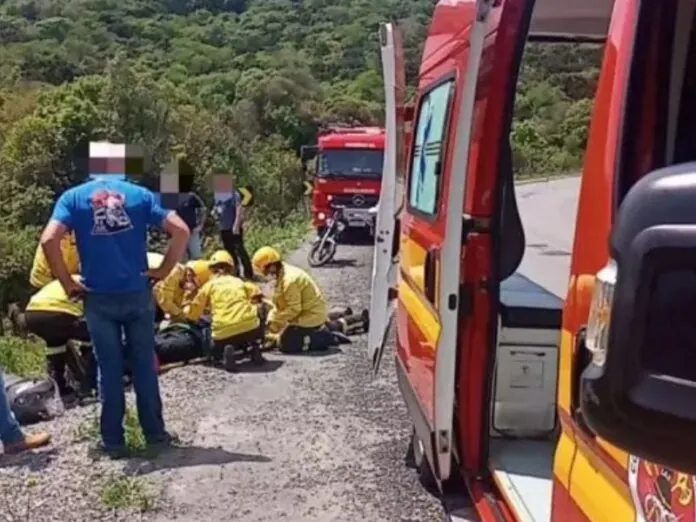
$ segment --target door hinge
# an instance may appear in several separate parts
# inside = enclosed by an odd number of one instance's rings
[[[475,218],[472,216],[465,214],[462,218],[462,245],[466,245],[468,243],[468,239],[471,234],[478,233],[488,233],[490,230],[490,218]]]

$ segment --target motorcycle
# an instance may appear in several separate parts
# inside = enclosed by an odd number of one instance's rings
[[[308,262],[311,267],[318,267],[324,265],[333,259],[337,249],[337,242],[340,234],[348,227],[344,216],[342,207],[336,207],[331,217],[327,219],[326,226],[320,235],[314,241],[308,254]]]

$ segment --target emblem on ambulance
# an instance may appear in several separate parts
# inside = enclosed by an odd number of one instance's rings
[[[636,513],[636,522],[696,522],[696,503],[694,498],[696,486],[696,477],[658,465],[630,455],[628,481]]]

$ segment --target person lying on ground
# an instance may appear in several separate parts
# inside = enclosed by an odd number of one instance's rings
[[[185,321],[186,317],[183,310],[183,301],[186,290],[195,291],[208,281],[211,275],[207,260],[196,260],[183,264],[177,264],[170,274],[163,280],[156,283],[153,289],[156,304],[163,316],[168,318],[170,322],[178,322]]]
[[[56,279],[49,265],[44,252],[40,244],[37,247],[30,273],[30,284],[37,290],[48,284]],[[80,269],[79,258],[74,232],[65,235],[60,242],[60,249],[63,259],[68,271],[70,275],[78,274]]]
[[[66,380],[66,370],[70,362],[67,345],[72,340],[87,342],[91,341],[84,317],[84,312],[81,300],[70,299],[59,280],[54,280],[46,285],[31,297],[25,312],[25,320],[28,331],[45,341],[48,375],[56,382],[60,394],[64,401],[74,398],[77,392],[84,394],[90,393],[91,387],[75,391]],[[77,280],[78,275],[71,276]]]
[[[5,454],[16,454],[24,451],[36,449],[44,446],[50,443],[51,437],[49,433],[42,431],[30,434],[24,434],[21,429],[11,409],[5,389],[5,383],[2,372],[0,372],[0,440],[3,446],[3,450]]]
[[[263,307],[258,304],[260,290],[254,285],[244,281],[235,276],[235,267],[233,258],[225,249],[214,253],[208,261],[212,276],[201,288],[194,292],[188,292],[185,297],[184,312],[189,321],[198,321],[206,310],[209,310],[211,318],[211,335],[213,342],[213,360],[231,371],[235,366],[235,357],[234,350],[246,344],[263,341],[264,335],[264,324]],[[258,359],[260,352],[252,352]]]
[[[325,326],[328,319],[327,305],[317,284],[305,271],[282,261],[280,254],[274,248],[266,246],[258,250],[254,255],[252,261],[255,270],[261,275],[275,279],[275,286],[272,301],[274,307],[268,317],[268,327],[271,333],[278,335],[278,348],[282,353],[300,353],[306,351],[324,351],[335,345],[351,342],[346,336],[338,332],[332,332]]]
[[[156,202],[154,194],[145,188],[113,175],[103,175],[85,182],[64,192],[57,201],[51,218],[42,235],[41,243],[52,271],[61,282],[70,298],[84,296],[85,314],[99,370],[99,396],[102,407],[100,422],[101,441],[95,449],[113,458],[128,456],[124,435],[125,398],[123,378],[126,362],[124,347],[125,342],[132,372],[139,420],[147,444],[151,447],[169,446],[174,439],[165,429],[158,376],[153,361],[155,357],[153,320],[154,306],[150,281],[164,279],[182,256],[189,237],[188,226],[172,211],[167,213]],[[161,267],[148,269],[147,256],[148,226],[160,227],[172,237]],[[81,281],[72,279],[60,251],[60,241],[72,229],[75,233],[81,266]],[[109,156],[109,168],[125,170],[125,145],[99,144]]]

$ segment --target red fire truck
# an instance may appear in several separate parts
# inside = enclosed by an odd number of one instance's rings
[[[303,146],[301,150],[301,159],[306,170],[308,161],[316,158],[316,164],[312,173],[313,180],[312,205],[313,225],[320,233],[335,207],[343,207],[346,220],[349,227],[371,229],[373,214],[369,210],[376,206],[379,200],[384,157],[385,132],[383,128],[373,127],[333,127],[319,131],[317,144],[312,146]]]

